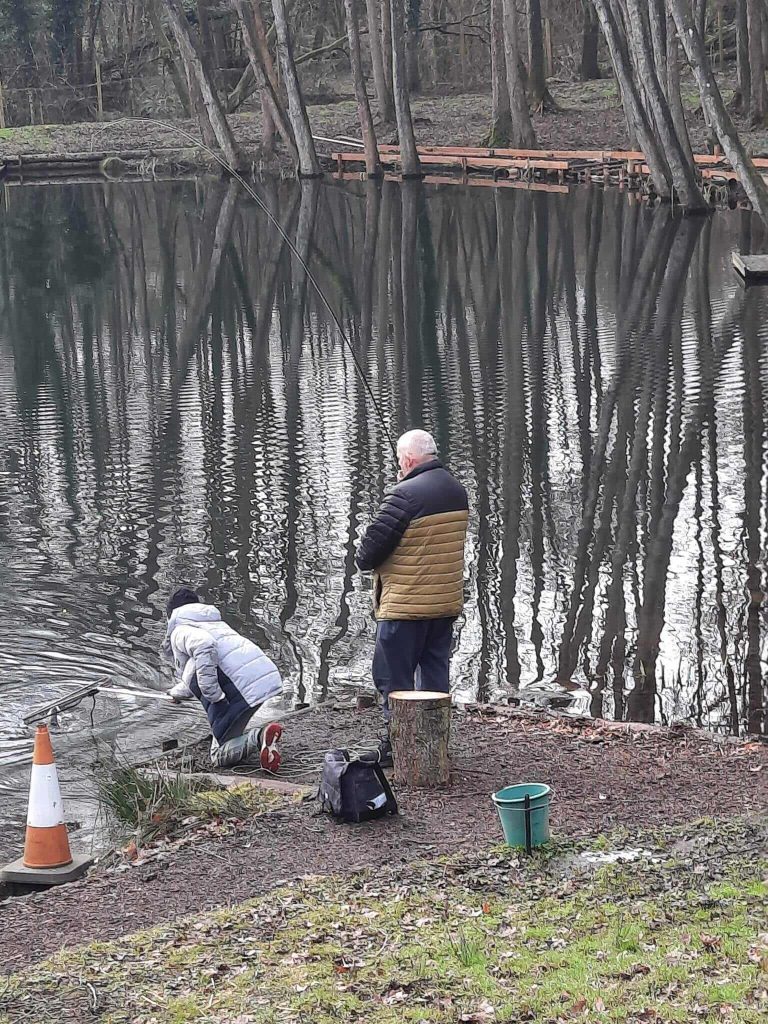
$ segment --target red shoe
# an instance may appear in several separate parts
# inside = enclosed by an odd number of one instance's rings
[[[262,769],[274,774],[279,770],[281,762],[280,745],[283,729],[281,724],[273,722],[264,727],[261,732],[261,739],[260,762]]]

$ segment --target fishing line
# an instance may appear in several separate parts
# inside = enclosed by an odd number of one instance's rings
[[[309,266],[276,218],[249,182],[220,154],[179,126],[151,118],[124,117],[101,126],[98,130],[102,131],[123,124],[151,124],[177,133],[208,154],[238,182],[245,191],[255,202],[278,232],[305,273],[332,319],[354,362],[356,368],[378,416],[388,442],[397,462],[397,448],[388,427],[379,403],[368,379],[338,316]]]

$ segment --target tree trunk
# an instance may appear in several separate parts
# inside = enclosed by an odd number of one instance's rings
[[[532,148],[537,143],[530,116],[525,88],[520,71],[520,54],[516,7],[515,0],[501,0],[503,17],[505,62],[512,123],[511,142],[515,148]]]
[[[533,109],[540,111],[544,108],[547,97],[547,92],[541,9],[541,0],[527,0],[528,50],[529,57],[528,72],[528,87],[530,104]]]
[[[208,8],[208,0],[197,0],[196,6],[199,35],[200,51],[210,71],[212,84],[217,88],[218,70],[217,55],[210,23]]]
[[[171,28],[184,64],[188,80],[195,82],[201,94],[205,110],[217,143],[229,164],[237,170],[242,166],[242,158],[218,96],[212,84],[212,79],[199,50],[185,13],[181,0],[163,0]]]
[[[350,54],[350,63],[358,112],[365,152],[366,171],[369,177],[379,177],[382,172],[374,127],[363,73],[357,7],[357,0],[344,0],[345,13]]]
[[[451,698],[449,694],[426,691],[397,691],[389,696],[392,717],[390,726],[396,785],[433,789],[445,787],[450,781],[449,741],[451,714]]]
[[[768,223],[768,188],[749,157],[728,113],[722,98],[709,62],[705,43],[694,27],[689,7],[686,0],[667,0],[668,8],[674,19],[678,35],[698,84],[702,105],[709,122],[717,134],[721,146],[732,166],[739,175],[743,186],[753,206],[764,222]]]
[[[173,56],[169,42],[165,34],[157,6],[157,0],[150,0],[147,9],[150,21],[163,57],[164,63],[170,75],[184,113],[188,117],[192,116],[194,104],[185,85]]]
[[[693,165],[695,163],[682,98],[680,76],[680,60],[679,43],[672,18],[667,16],[667,92],[674,126],[687,160]]]
[[[252,14],[258,2],[246,5],[246,0],[235,0],[235,6],[242,28],[245,47],[257,86],[261,90],[262,104],[267,113],[271,126],[277,128],[285,145],[295,162],[298,162],[298,152],[288,118],[281,99],[276,89],[276,85],[264,64],[262,49],[259,44],[258,31]],[[269,126],[265,117],[263,136],[266,136],[266,130]],[[274,77],[274,67],[270,68]]]
[[[673,185],[677,191],[681,204],[689,209],[700,209],[706,206],[697,181],[695,165],[687,159],[681,142],[676,133],[668,103],[658,77],[651,50],[648,27],[640,4],[646,5],[649,0],[626,0],[628,32],[640,80],[644,83],[646,95],[659,140],[663,146]]]
[[[667,72],[668,52],[668,43],[666,11],[664,5],[664,0],[648,0],[648,19],[652,44],[653,55],[657,76],[663,89],[666,90],[668,76]]]
[[[421,167],[416,147],[411,114],[407,74],[405,47],[406,43],[403,4],[404,0],[390,0],[391,14],[392,61],[393,77],[393,90],[403,175],[407,177],[421,177]]]
[[[768,93],[765,76],[766,70],[762,44],[763,24],[763,0],[747,0],[747,21],[749,44],[749,62],[751,82],[751,91],[749,109],[749,118],[752,126],[764,126],[768,109]]]
[[[600,34],[598,19],[592,6],[590,0],[582,0],[583,21],[580,70],[580,77],[583,82],[601,78],[598,58]]]
[[[275,144],[275,123],[272,112],[272,104],[268,91],[264,86],[260,93],[260,99],[262,115],[262,140],[261,147],[264,154],[269,155],[274,154]]]
[[[607,0],[593,0],[597,15],[608,46],[631,133],[636,134],[638,142],[646,158],[654,186],[660,196],[668,199],[671,195],[671,187],[668,179],[669,169],[662,150],[647,117],[636,83],[625,42]]]
[[[285,0],[271,0],[275,23],[278,53],[288,100],[288,109],[299,158],[299,175],[309,178],[322,176],[322,172],[317,156],[310,125],[302,95],[294,60],[286,13]]]
[[[394,112],[393,54],[392,47],[392,21],[391,0],[381,0],[381,30],[383,63],[388,91],[392,98]]]
[[[379,116],[382,122],[391,122],[394,118],[394,105],[391,89],[388,84],[385,69],[379,7],[377,0],[366,0],[366,4],[370,51],[374,83]]]
[[[406,58],[409,94],[417,94],[420,90],[421,84],[418,53],[420,14],[421,0],[405,0],[405,24]]]
[[[751,103],[751,76],[749,60],[749,38],[747,18],[747,0],[736,0],[736,37],[738,88],[733,104],[735,109],[739,111],[748,111]]]
[[[492,100],[492,124],[487,140],[488,146],[492,148],[509,146],[513,132],[510,103],[510,98],[507,82],[504,48],[504,36],[502,0],[491,0],[490,20]]]

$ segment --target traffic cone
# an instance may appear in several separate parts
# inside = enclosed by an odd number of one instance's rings
[[[56,767],[49,733],[46,725],[38,725],[35,736],[32,772],[23,863],[26,868],[45,869],[62,867],[71,864],[73,859],[71,854],[66,826],[63,821],[63,809]]]

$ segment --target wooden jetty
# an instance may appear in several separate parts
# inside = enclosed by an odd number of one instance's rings
[[[488,177],[476,175],[465,179],[456,175],[425,174],[420,180],[426,184],[440,186],[456,186],[489,187],[564,194],[569,194],[572,186],[553,183]],[[332,179],[340,181],[360,181],[361,173],[352,171],[332,172]],[[402,181],[400,175],[393,173],[384,173],[384,180],[391,181]]]
[[[732,255],[732,261],[734,268],[740,276],[746,282],[759,282],[764,283],[768,282],[768,255],[745,255],[735,252]]]
[[[497,183],[503,180],[565,186],[593,182],[653,193],[649,170],[643,152],[612,150],[542,150],[501,148],[418,146],[418,154],[425,174],[455,175],[458,180],[466,184],[489,178]],[[727,199],[739,186],[739,176],[721,152],[710,154],[696,154],[695,160],[705,194],[711,200]],[[363,150],[336,150],[324,159],[333,166],[337,177],[364,175],[365,161]],[[402,161],[399,146],[382,144],[379,148],[380,159],[385,173],[397,175],[402,174]],[[756,158],[754,162],[768,182],[768,158]]]

